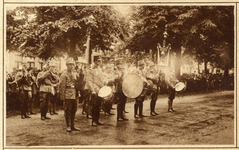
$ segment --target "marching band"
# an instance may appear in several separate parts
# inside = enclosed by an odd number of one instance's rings
[[[156,103],[160,88],[160,82],[164,80],[161,76],[160,67],[153,63],[145,65],[146,64],[144,60],[138,61],[136,65],[132,64],[125,64],[123,60],[119,59],[114,61],[108,61],[103,64],[101,56],[94,56],[93,61],[94,62],[91,66],[85,62],[76,62],[71,58],[67,58],[66,63],[67,69],[60,75],[56,73],[56,66],[53,61],[44,65],[42,71],[36,76],[33,71],[27,71],[25,63],[19,67],[15,78],[12,82],[8,82],[9,85],[16,84],[20,88],[19,96],[21,104],[21,119],[30,118],[27,112],[34,114],[32,105],[34,100],[33,96],[39,87],[40,99],[40,116],[41,120],[52,119],[46,116],[48,111],[52,115],[57,115],[56,108],[56,102],[60,99],[63,103],[65,122],[66,120],[66,131],[80,131],[75,125],[75,116],[77,109],[78,99],[82,104],[82,114],[86,114],[87,118],[92,119],[92,126],[103,125],[100,121],[100,113],[103,109],[105,115],[115,115],[111,112],[113,104],[117,104],[117,121],[128,121],[124,114],[126,113],[125,108],[127,98],[135,99],[134,110],[134,118],[145,117],[143,114],[143,103],[146,96],[150,98],[150,116],[160,115],[155,110]],[[180,83],[171,73],[165,80],[169,87],[168,107],[168,111],[175,111],[172,107],[173,100],[175,97],[175,92],[185,89],[185,85]]]

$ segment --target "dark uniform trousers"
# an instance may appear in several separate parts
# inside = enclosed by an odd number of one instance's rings
[[[168,91],[169,95],[168,100],[169,98],[168,103],[168,109],[171,109],[172,107],[173,101],[175,97],[175,95],[176,93],[174,88],[170,87],[169,87]]]
[[[48,101],[49,103],[51,96],[50,98],[50,93],[48,92],[40,92],[40,105],[41,117],[46,117],[46,116],[48,109]]]
[[[91,94],[91,99],[92,113],[92,124],[93,122],[98,123],[99,121],[101,106],[102,98],[98,96],[95,94]]]
[[[105,101],[104,99],[102,105],[102,110],[106,113],[110,114],[110,112],[113,104],[112,100],[113,102],[113,95],[110,99],[110,100]]]
[[[65,109],[64,107],[65,112],[65,116],[67,127],[72,126],[70,127],[74,127],[75,113],[76,115],[77,107],[77,99],[66,99],[65,102]]]
[[[124,117],[123,118],[123,113],[125,106],[127,98],[123,93],[114,93],[116,94],[114,95],[118,97],[117,106],[117,121],[119,119],[123,119]]]
[[[28,103],[28,110],[29,108],[28,112],[33,113],[33,111],[34,107],[38,106],[36,105],[36,101],[38,90],[36,83],[33,83],[31,87],[32,89],[32,97]]]
[[[81,91],[82,106],[82,114],[89,112],[87,110],[87,105],[89,105],[89,101],[90,91],[87,89]]]
[[[134,115],[136,116],[139,109],[139,116],[140,116],[144,115],[142,114],[143,110],[143,104],[145,97],[146,96],[140,96],[135,99],[136,100],[134,106]]]
[[[28,103],[32,97],[31,96],[31,91],[24,90],[20,90],[19,94],[19,98],[21,110],[21,116],[24,116],[22,115],[26,116],[28,109]]]
[[[16,111],[15,110],[17,109],[18,103],[18,96],[17,98],[18,93],[14,92],[10,92],[9,91],[7,100],[9,101],[9,105],[8,105],[10,110]]]
[[[151,112],[155,112],[155,107],[157,99],[157,92],[156,91],[152,91],[153,93],[151,96],[150,108]]]
[[[59,97],[59,93],[55,93],[55,95],[54,95],[51,93],[49,93],[50,99],[50,106],[47,107],[49,107],[49,111],[52,115],[52,113],[55,113],[56,109],[55,111],[56,107],[57,101]],[[48,104],[49,106],[49,103]]]
[[[157,85],[157,89],[151,89],[150,92],[152,92],[150,105],[150,109],[151,113],[154,112],[155,114],[155,108],[158,94],[158,87]],[[157,84],[155,80],[148,78],[147,79],[147,80],[151,80],[154,84]]]

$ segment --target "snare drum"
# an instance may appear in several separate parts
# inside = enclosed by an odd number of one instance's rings
[[[98,95],[98,96],[102,98],[106,101],[110,100],[112,98],[113,94],[112,88],[108,86],[104,86],[99,90]]]
[[[176,92],[180,92],[184,90],[185,88],[186,90],[186,85],[182,82],[180,82],[175,85],[175,90]]]

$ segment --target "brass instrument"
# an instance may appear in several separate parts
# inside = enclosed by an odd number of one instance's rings
[[[33,81],[30,75],[29,76],[29,72],[25,69],[27,68],[23,67],[23,73],[22,71],[23,74],[22,79],[18,81],[19,84],[23,84],[32,85],[33,83]]]
[[[47,73],[47,75],[44,80],[44,83],[48,85],[57,84],[59,82],[59,78],[57,77],[58,76],[53,73],[49,71],[45,72]]]

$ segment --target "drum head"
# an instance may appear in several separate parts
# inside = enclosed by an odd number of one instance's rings
[[[109,96],[112,92],[112,91],[111,87],[107,86],[105,86],[101,88],[98,93],[98,96],[103,98]]]
[[[130,74],[126,76],[123,81],[122,86],[122,90],[125,95],[129,98],[135,98],[137,97],[142,93],[143,89],[143,81],[140,76],[139,76],[136,74]]]
[[[175,91],[180,92],[181,91],[186,87],[184,83],[182,82],[180,82],[176,84],[175,87]]]

